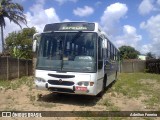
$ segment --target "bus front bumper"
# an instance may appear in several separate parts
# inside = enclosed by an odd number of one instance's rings
[[[83,94],[90,95],[96,95],[95,93],[91,92],[93,90],[90,90],[94,88],[92,86],[92,88],[89,86],[74,86],[76,85],[70,86],[64,86],[60,85],[62,86],[57,85],[53,85],[46,82],[43,82],[35,81],[36,89],[43,90],[48,90],[53,92],[62,93],[77,94],[81,94],[85,95]]]

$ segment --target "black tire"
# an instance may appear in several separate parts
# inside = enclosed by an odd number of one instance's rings
[[[106,89],[107,78],[105,74],[103,81],[103,86],[102,91],[103,93]]]
[[[118,77],[118,72],[116,71],[115,81],[117,81]]]

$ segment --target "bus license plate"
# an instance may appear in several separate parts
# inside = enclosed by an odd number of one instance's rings
[[[76,86],[76,91],[87,91],[87,87],[84,87]]]

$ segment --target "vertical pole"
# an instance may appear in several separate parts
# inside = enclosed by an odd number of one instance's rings
[[[2,47],[2,54],[4,50],[4,38],[3,27],[4,26],[0,25],[1,29],[1,35]]]
[[[26,76],[30,75],[28,73],[29,69],[27,68],[29,68],[28,64],[28,60],[26,60]]]
[[[7,80],[9,80],[9,59],[7,55],[6,59],[7,57]]]
[[[19,65],[20,67],[19,62],[19,58],[17,59],[18,61],[18,78],[20,78],[20,70]]]
[[[134,71],[134,61],[132,61],[132,71],[134,74],[135,69]]]
[[[122,66],[123,68],[123,63],[124,62],[120,61],[120,72],[121,74],[123,69]]]

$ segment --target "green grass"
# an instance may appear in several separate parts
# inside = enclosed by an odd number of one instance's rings
[[[10,89],[15,90],[21,86],[22,85],[26,85],[31,89],[33,85],[33,78],[31,77],[23,77],[19,79],[17,78],[18,79],[8,80],[0,80],[0,86],[1,90],[3,87],[5,90]]]
[[[103,101],[102,105],[105,105],[107,110],[114,111],[120,111],[120,109],[118,107],[114,106],[114,105],[110,99],[108,98],[107,98]]]
[[[157,90],[159,89],[157,88],[158,89],[153,88],[153,84],[152,83],[151,85],[152,81],[157,82],[154,84],[159,84],[160,86],[160,75],[155,74],[141,73],[122,73],[119,75],[119,79],[114,85],[111,89],[113,91],[118,92],[116,93],[121,93],[126,96],[130,98],[135,97],[140,97],[142,93],[150,95],[156,94],[158,95],[160,94]],[[144,83],[140,82],[143,80]]]
[[[146,106],[146,110],[147,109],[158,111],[160,110],[160,75],[156,74],[142,73],[120,73],[118,77],[118,79],[106,92],[106,94],[110,94],[111,96],[112,97],[116,97],[121,94],[127,98],[129,100],[133,99],[134,98],[139,99],[139,97],[144,97],[144,100],[141,101],[144,106]],[[101,105],[107,106],[106,107],[106,109],[110,111],[121,111],[121,108],[120,108],[115,105],[117,104],[112,102],[112,98],[109,97],[107,97],[102,101]],[[118,118],[114,117],[113,120],[122,120],[125,118]],[[99,120],[107,120],[110,118],[96,118]],[[143,118],[141,119],[148,120],[152,120],[152,118]]]
[[[115,92],[119,94],[121,93],[122,94],[130,99],[135,98],[139,98],[141,96],[147,96],[147,98],[143,101],[142,102],[146,105],[148,109],[150,109],[160,110],[160,106],[159,108],[160,102],[160,75],[156,74],[142,73],[121,73],[119,76],[119,80],[112,86],[110,90],[111,92]],[[156,106],[156,109],[155,108]]]
[[[144,95],[148,97],[144,100],[141,102],[144,103],[146,105],[148,109],[156,110],[160,110],[160,75],[156,74],[142,73],[120,73],[118,77],[118,81],[109,89],[107,90],[106,94],[111,93],[112,98],[118,96],[115,94],[122,94],[130,99],[135,98],[139,99],[138,98]],[[6,90],[8,89],[12,89],[14,90],[21,87],[22,85],[26,85],[31,89],[32,89],[33,83],[33,78],[31,77],[23,77],[19,79],[9,80],[0,80],[0,89],[4,89],[3,88]],[[107,98],[103,100],[104,101],[100,104],[106,106],[106,108],[112,111],[114,111],[121,110],[113,104],[110,98]],[[39,106],[46,107],[50,108],[55,107],[55,104],[41,103],[36,105]],[[34,95],[31,94],[27,97],[29,97],[30,101],[34,102],[35,101],[37,97]],[[10,95],[8,99],[12,99],[10,97]]]

